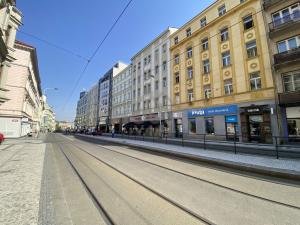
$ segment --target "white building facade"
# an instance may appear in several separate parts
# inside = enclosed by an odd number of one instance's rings
[[[98,129],[103,132],[108,132],[111,130],[112,126],[111,122],[112,116],[112,81],[113,77],[127,67],[128,65],[124,63],[120,62],[118,62],[106,73],[102,77],[99,81],[99,120],[98,118],[99,124]]]
[[[87,93],[87,99],[86,114],[87,120],[86,118],[88,130],[89,129],[93,131],[96,129],[97,124],[98,120],[97,122],[98,116],[97,118],[98,113],[98,109],[99,93],[99,87],[98,83],[92,87]]]
[[[130,122],[127,128],[132,128],[134,132],[143,133],[150,135],[154,133],[157,135],[161,132],[166,132],[170,129],[171,123],[170,117],[171,113],[171,104],[170,91],[171,93],[170,81],[171,77],[170,72],[170,55],[169,51],[170,45],[170,41],[169,36],[178,29],[173,28],[169,28],[165,31],[132,58],[132,112],[133,116],[130,118]]]
[[[41,86],[36,50],[34,47],[24,43],[16,41],[14,47],[15,51],[14,53],[16,60],[12,63],[9,69],[5,88],[10,91],[6,93],[9,100],[0,105],[0,132],[9,138],[16,138],[24,136],[30,132],[34,132],[38,133],[40,130],[42,117],[43,105]]]
[[[82,91],[80,94],[80,97],[77,103],[77,108],[75,121],[74,125],[75,124],[76,129],[81,130],[87,128],[87,109],[88,105],[87,104],[88,102],[87,93],[86,91]]]
[[[127,67],[122,71],[114,76],[113,75],[112,96],[112,124],[115,130],[115,132],[119,133],[123,131],[123,126],[129,122],[129,117],[131,116],[132,110],[131,111],[132,105],[132,76],[131,65]]]

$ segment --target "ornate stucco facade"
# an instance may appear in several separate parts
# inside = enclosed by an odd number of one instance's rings
[[[264,22],[262,4],[260,0],[250,0],[246,1],[234,0],[227,1],[218,0],[183,26],[175,33],[171,35],[171,71],[172,77],[171,81],[173,106],[171,110],[177,114],[174,123],[175,132],[190,134],[227,135],[237,135],[242,141],[251,141],[272,142],[272,132],[275,136],[278,132],[274,98],[274,85],[269,54],[267,31]]]

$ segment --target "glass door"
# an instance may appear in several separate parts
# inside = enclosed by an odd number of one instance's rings
[[[249,136],[250,141],[258,142],[262,141],[262,136],[261,138],[262,132],[261,134],[263,120],[263,116],[261,115],[252,115],[250,116],[249,117]]]

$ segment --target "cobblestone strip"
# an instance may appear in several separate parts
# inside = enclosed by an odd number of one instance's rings
[[[22,145],[17,145],[5,152],[7,159],[2,164],[0,168],[0,222],[1,225],[33,225],[37,224],[38,216],[40,193],[42,171],[45,148],[45,144],[26,144]]]

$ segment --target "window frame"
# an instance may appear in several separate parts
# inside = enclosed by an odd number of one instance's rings
[[[224,42],[229,40],[229,28],[227,27],[225,27],[221,29],[220,32],[220,38],[221,42]]]
[[[244,31],[246,31],[253,28],[254,26],[254,19],[252,14],[250,14],[248,15],[244,17],[243,16],[243,21]],[[249,18],[250,18],[252,19],[250,20],[245,20]],[[249,27],[246,25],[250,25],[250,27]]]
[[[231,58],[230,49],[229,51],[223,52],[222,55],[222,62],[223,68],[226,67],[231,66]]]
[[[296,81],[295,80],[295,76],[300,76],[300,70],[295,70],[297,71],[294,71],[282,74],[282,80],[284,92],[287,93],[293,92],[300,91],[300,79],[299,77],[299,81],[296,82],[299,82],[299,87],[297,90],[296,88],[296,84],[295,86]],[[292,90],[287,90],[286,85],[287,82],[284,81],[284,78],[288,76],[290,76],[292,81],[287,83],[291,83],[292,85]]]
[[[203,74],[209,74],[210,72],[210,61],[211,60],[207,59],[202,61],[203,65]]]
[[[258,53],[257,49],[257,45],[256,40],[252,40],[252,41],[246,43],[246,48],[248,60],[249,59],[257,57]],[[253,45],[252,47],[251,44],[255,44],[255,46]]]
[[[251,73],[249,76],[250,86],[250,90],[253,91],[259,90],[262,89],[262,84],[261,77],[259,72],[253,72],[255,73]],[[254,81],[254,87],[253,89],[252,81]],[[255,75],[257,75],[257,77],[256,77],[252,78],[254,77],[251,77]]]
[[[187,68],[187,80],[192,80],[193,78],[193,67],[191,66]]]
[[[226,13],[226,5],[224,4],[218,7],[218,13],[219,17],[225,15]]]

